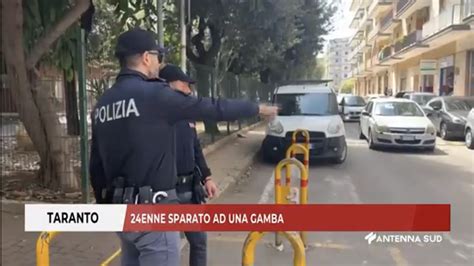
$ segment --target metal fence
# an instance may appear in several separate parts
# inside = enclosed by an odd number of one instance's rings
[[[0,130],[0,147],[1,151],[0,158],[2,177],[16,175],[22,172],[31,172],[39,170],[39,157],[17,113],[11,94],[10,88],[6,88],[4,80],[6,75],[2,75],[2,86],[0,90],[2,97],[0,101],[1,108],[0,115],[1,119]],[[264,102],[271,100],[272,86],[259,82],[258,78],[227,73],[220,76],[214,73],[213,69],[207,66],[191,65],[189,71],[191,76],[197,80],[197,90],[206,96],[247,99]],[[64,174],[70,174],[71,170],[79,179],[80,173],[80,143],[79,136],[67,135],[66,101],[63,81],[61,76],[42,81],[42,89],[48,91],[51,103],[54,107],[58,121],[65,133],[57,137],[57,141],[61,142],[63,146],[67,147],[70,163],[64,170]],[[201,142],[205,146],[229,134],[258,121],[258,117],[237,121],[218,123],[219,134],[204,134],[204,127],[202,123],[198,123],[197,127]],[[90,111],[95,104],[94,85],[102,80],[88,80],[88,106],[90,119]],[[89,129],[90,138],[90,121],[88,121]],[[108,80],[113,83],[113,77]]]

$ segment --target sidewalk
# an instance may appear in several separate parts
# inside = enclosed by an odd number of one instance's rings
[[[245,173],[252,162],[259,148],[264,136],[263,125],[247,132],[243,132],[244,138],[238,137],[234,134],[208,147],[204,150],[213,152],[206,157],[213,174],[213,178],[221,190],[225,190],[229,185]],[[97,265],[109,256],[119,248],[119,242],[114,233],[61,233],[52,241],[50,249],[50,257],[51,265]],[[2,242],[1,246],[2,258],[1,265],[35,265],[35,244],[39,233],[24,233],[24,204],[2,201]],[[115,260],[111,265],[119,265],[119,260]]]

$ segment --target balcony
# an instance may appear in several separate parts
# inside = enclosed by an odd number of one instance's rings
[[[451,26],[461,24],[461,5],[453,5],[452,8],[449,8],[442,11],[438,16],[433,18],[423,25],[423,36],[422,34],[423,39],[429,38],[430,36],[434,35],[443,30]]]
[[[392,46],[386,46],[380,51],[378,55],[379,61],[380,62],[381,62],[389,58],[392,54]]]
[[[393,0],[372,0],[369,6],[368,10],[369,18],[375,18],[381,12],[383,12],[389,9],[392,5]]]
[[[404,49],[414,45],[422,41],[422,30],[416,30],[406,36],[404,36],[402,40],[398,41],[394,44],[394,52],[397,53]]]
[[[432,0],[400,0],[397,2],[396,9],[396,18],[403,19],[405,19],[412,14],[417,10],[422,8],[425,7],[429,7],[431,4]]]
[[[462,8],[462,13],[463,21],[466,21],[473,18],[474,16],[474,0],[465,0],[463,5]]]

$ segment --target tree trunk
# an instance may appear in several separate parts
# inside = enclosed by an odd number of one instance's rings
[[[65,70],[63,73],[64,90],[65,100],[66,115],[67,121],[67,131],[68,135],[75,136],[80,136],[80,127],[78,113],[78,104],[76,80],[76,75],[75,73],[71,81],[67,81],[67,74]]]
[[[65,135],[59,124],[56,111],[49,92],[40,87],[33,70],[27,70],[27,68],[23,46],[23,13],[21,0],[14,1],[2,1],[2,30],[3,34],[2,43],[2,49],[9,52],[4,54],[7,73],[7,79],[12,92],[13,99],[17,107],[21,121],[22,121],[40,157],[40,165],[39,178],[45,186],[52,188],[61,188],[67,191],[79,189],[79,183],[72,169],[71,155],[68,150],[70,146],[69,140]]]
[[[212,72],[211,68],[206,68],[202,66],[198,65],[196,66],[197,82],[197,90],[199,95],[203,97],[210,97],[214,96],[212,92],[212,81],[213,79],[211,78]],[[205,132],[209,134],[220,134],[216,121],[203,121],[205,126]]]

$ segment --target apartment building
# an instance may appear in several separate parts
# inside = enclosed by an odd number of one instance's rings
[[[342,82],[346,79],[350,78],[351,74],[350,51],[349,42],[349,38],[340,38],[336,39],[329,40],[326,54],[327,62],[327,77],[332,80],[333,80],[332,85],[336,90],[340,89]]]
[[[400,91],[417,91],[432,92],[438,95],[474,95],[474,0],[352,0],[350,8],[355,14],[349,26],[357,31],[350,40],[351,53],[352,75],[355,80],[355,92],[360,95],[389,93],[393,94]]]

